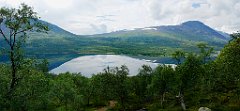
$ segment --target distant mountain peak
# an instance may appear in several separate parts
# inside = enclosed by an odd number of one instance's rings
[[[188,21],[183,23],[180,25],[187,26],[208,26],[203,23],[204,22],[199,21]]]
[[[196,35],[208,36],[211,35],[211,36],[217,38],[215,37],[227,40],[230,38],[227,36],[228,34],[219,33],[219,32],[200,21],[188,21],[186,22],[185,22],[180,25],[181,29],[183,29],[187,32],[185,33],[191,33],[195,32]]]

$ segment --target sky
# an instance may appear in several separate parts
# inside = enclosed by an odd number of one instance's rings
[[[41,19],[59,26],[62,28],[75,34],[83,35],[87,35],[104,33],[121,30],[147,27],[151,26],[172,25],[180,24],[186,21],[191,21],[195,20],[200,21],[213,28],[217,30],[222,31],[229,33],[235,32],[240,30],[240,0],[0,0],[0,7],[4,6],[9,7],[13,7],[17,8],[22,3],[24,3],[34,7],[34,11],[36,11],[41,18]]]

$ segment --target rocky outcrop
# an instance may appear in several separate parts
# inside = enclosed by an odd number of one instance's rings
[[[200,111],[211,111],[211,109],[206,107],[201,107],[197,110]]]

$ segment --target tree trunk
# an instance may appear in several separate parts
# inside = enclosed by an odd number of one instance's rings
[[[11,75],[11,81],[9,91],[8,95],[9,94],[10,96],[13,90],[14,90],[17,80],[16,76],[16,72],[17,68],[16,70],[15,58],[14,55],[15,57],[14,53],[14,49],[15,48],[11,47],[10,57],[11,65],[11,70],[12,68]]]
[[[121,95],[120,99],[123,111],[127,111],[126,110],[124,102],[124,97],[122,96]]]
[[[186,110],[186,106],[184,102],[184,97],[182,92],[180,90],[179,95],[179,97],[178,95],[180,102],[181,106],[184,111]]]
[[[161,96],[161,106],[163,109],[163,103],[165,100],[165,91]]]
[[[87,105],[90,106],[90,100],[94,91],[94,87],[92,86],[90,90],[91,90],[89,95],[87,97]]]
[[[88,97],[87,100],[87,106],[90,106],[90,97]]]
[[[186,107],[182,96],[181,101],[181,106],[184,111],[186,110]]]

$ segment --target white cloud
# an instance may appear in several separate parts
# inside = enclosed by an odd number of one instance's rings
[[[240,18],[240,1],[238,0],[180,0],[182,1],[176,0],[167,1],[161,0],[152,0],[149,6],[151,11],[150,10],[152,17],[156,20],[163,21],[164,23],[171,24],[177,24],[175,23],[191,20],[198,20],[203,22],[218,30],[229,32],[234,32],[232,31],[240,30],[240,23],[238,19]],[[197,8],[193,6],[195,4],[200,4]]]
[[[103,33],[117,30],[137,28],[138,27],[142,27],[162,25],[178,24],[185,21],[192,20],[197,20],[201,21],[210,26],[218,30],[229,32],[240,30],[240,0],[0,0],[0,6],[5,6],[18,7],[20,3],[24,2],[34,7],[34,8],[42,18],[42,19],[57,25],[67,30],[77,34],[90,34]]]

